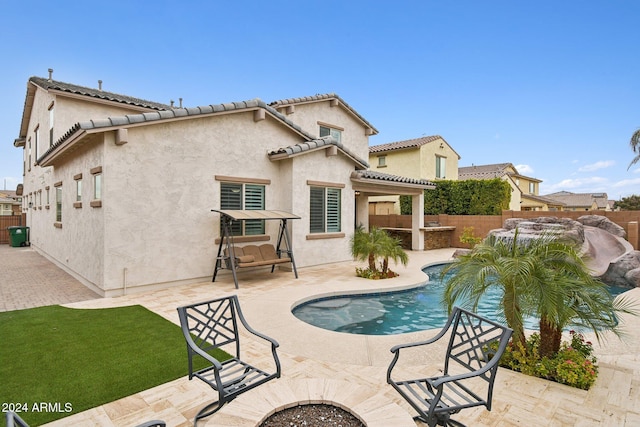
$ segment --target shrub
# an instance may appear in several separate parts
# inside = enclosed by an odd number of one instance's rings
[[[526,344],[510,342],[500,361],[500,366],[529,375],[546,379],[581,389],[587,390],[594,384],[598,374],[597,360],[593,353],[593,347],[591,342],[585,341],[582,334],[571,331],[571,343],[563,342],[560,351],[552,357],[540,357],[538,351],[540,337],[538,333],[534,333],[527,339]]]

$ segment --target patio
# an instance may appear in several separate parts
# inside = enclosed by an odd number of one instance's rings
[[[385,381],[386,369],[391,359],[390,347],[399,343],[413,341],[434,335],[433,331],[391,336],[368,336],[337,333],[319,329],[297,320],[289,311],[295,303],[314,297],[356,291],[398,289],[412,286],[426,280],[420,268],[427,264],[450,259],[453,249],[441,249],[423,252],[411,252],[408,267],[394,266],[400,277],[381,281],[371,281],[354,277],[354,267],[361,264],[352,262],[300,269],[297,281],[289,272],[239,274],[240,288],[236,290],[230,274],[221,276],[215,283],[207,282],[115,298],[94,299],[65,305],[70,307],[95,308],[140,304],[178,324],[177,306],[237,293],[248,322],[258,330],[278,340],[283,377],[244,394],[200,425],[210,426],[253,426],[274,410],[289,406],[297,402],[332,403],[346,408],[371,426],[422,426],[413,420],[410,408]],[[613,337],[601,347],[596,344],[600,373],[595,386],[588,392],[501,369],[497,378],[492,412],[481,409],[463,411],[456,418],[470,426],[559,426],[640,425],[640,318],[626,319],[628,335],[624,343]],[[214,398],[211,389],[199,381],[190,381],[185,377],[169,383],[52,423],[47,426],[95,425],[108,426],[129,426],[150,419],[164,419],[169,426],[190,426],[197,410]],[[415,362],[433,372],[440,358],[416,354]],[[256,359],[265,354],[262,349],[244,345]],[[640,288],[626,294],[640,301]]]

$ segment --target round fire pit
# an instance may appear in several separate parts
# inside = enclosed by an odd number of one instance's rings
[[[364,423],[351,413],[337,406],[329,404],[303,404],[278,411],[266,418],[260,425],[260,427],[280,427],[284,426],[293,427],[366,427]]]

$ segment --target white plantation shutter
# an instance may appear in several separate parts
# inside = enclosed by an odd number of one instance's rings
[[[341,190],[333,188],[326,188],[327,198],[327,215],[327,227],[326,232],[339,232],[341,229],[341,205],[340,200]]]
[[[262,185],[245,184],[244,205],[244,210],[265,210],[265,187]],[[264,234],[265,230],[265,225],[264,220],[246,220],[245,223],[245,235],[253,235]]]

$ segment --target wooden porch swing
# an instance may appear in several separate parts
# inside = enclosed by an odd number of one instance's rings
[[[238,288],[237,269],[242,268],[257,267],[271,265],[272,274],[277,264],[291,263],[295,278],[298,278],[287,222],[290,219],[300,219],[300,217],[284,211],[272,210],[211,210],[221,214],[221,226],[222,232],[213,275],[212,282],[215,282],[218,271],[225,268],[231,269],[236,289]],[[235,246],[232,230],[233,221],[246,221],[248,220],[279,220],[280,224],[278,237],[276,246],[271,244]]]

